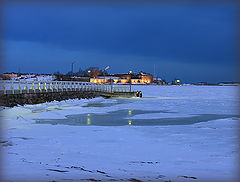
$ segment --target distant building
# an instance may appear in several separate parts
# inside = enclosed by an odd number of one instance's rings
[[[18,74],[16,73],[5,73],[1,75],[1,78],[4,80],[10,80],[10,79],[18,77]]]
[[[102,71],[97,67],[91,67],[87,69],[83,72],[85,77],[86,76],[87,76],[95,78],[99,76],[102,76],[103,75],[103,71]]]
[[[140,79],[140,83],[148,83],[149,84],[153,82],[153,76],[149,74],[142,74],[140,77],[141,81]]]
[[[116,84],[118,83],[125,84],[129,83],[134,84],[148,84],[152,83],[153,78],[151,74],[141,73],[137,74],[116,74],[112,76],[108,76],[110,75],[103,77],[104,76],[94,78],[90,78],[90,82],[97,83],[110,83],[112,80],[112,83]]]
[[[240,82],[221,82],[219,83],[218,84],[218,85],[223,86],[239,86],[240,84]]]
[[[154,84],[163,85],[167,85],[168,83],[167,84],[166,80],[159,78],[153,78],[153,82]]]
[[[172,85],[182,85],[181,81],[179,80],[181,79],[174,79],[176,80],[172,81]]]
[[[208,85],[208,83],[206,82],[200,82],[195,85]]]
[[[105,76],[107,77],[100,77],[94,78],[90,78],[90,82],[95,83],[111,83],[112,80],[112,83],[116,84],[119,83],[126,84],[124,83],[129,83],[129,80],[125,78],[117,77]]]
[[[67,75],[57,74],[59,75],[55,75],[57,81],[77,81],[84,82],[88,82],[90,81],[90,77],[86,76],[81,76],[66,74]]]

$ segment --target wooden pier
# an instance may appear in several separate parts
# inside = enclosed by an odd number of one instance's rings
[[[0,106],[11,106],[29,104],[36,104],[56,100],[60,101],[61,100],[72,99],[79,98],[77,99],[87,98],[91,98],[101,96],[105,98],[120,97],[141,97],[142,93],[139,91],[131,91],[130,86],[128,85],[118,85],[102,84],[86,82],[68,81],[11,81],[0,81],[0,93],[1,99]]]

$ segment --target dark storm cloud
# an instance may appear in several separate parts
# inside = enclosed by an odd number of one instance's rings
[[[210,82],[229,81],[235,80],[236,56],[236,21],[237,10],[234,4],[181,3],[163,4],[158,3],[146,4],[100,4],[85,4],[29,3],[24,4],[10,3],[4,5],[3,12],[3,32],[4,64],[6,71],[16,71],[20,69],[26,72],[52,73],[59,70],[64,73],[69,72],[72,60],[76,60],[76,70],[80,67],[84,69],[90,66],[98,66],[102,69],[109,65],[111,73],[127,72],[131,69],[135,71],[145,71],[153,74],[153,64],[156,68],[156,75],[163,77],[169,81],[177,77],[186,82],[193,82],[206,81]]]
[[[231,60],[235,59],[235,35],[236,31],[235,22],[235,7],[224,4],[220,5],[208,4],[195,5],[173,4],[169,5],[165,4],[137,5],[133,4],[117,5],[97,5],[75,4],[58,5],[56,4],[35,4],[29,5],[23,4],[5,6],[4,23],[4,38],[8,40],[27,41],[39,42],[52,45],[71,50],[95,50],[113,54],[123,54],[130,55],[180,59],[182,61],[210,62],[223,63],[227,60]]]

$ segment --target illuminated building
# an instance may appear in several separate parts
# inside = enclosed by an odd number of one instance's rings
[[[175,79],[172,83],[172,85],[181,85],[182,84],[180,80],[179,79]]]
[[[121,84],[126,84],[131,82],[131,84],[148,84],[152,83],[153,78],[152,75],[143,73],[139,73],[141,74],[117,74],[111,77],[112,76],[100,77],[92,78],[91,77],[90,82],[97,83],[110,83],[111,81],[111,79],[114,84],[120,83]]]

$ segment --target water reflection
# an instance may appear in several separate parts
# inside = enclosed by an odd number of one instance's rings
[[[133,115],[132,114],[132,110],[129,110],[128,113],[129,116]]]
[[[176,114],[176,112],[171,112],[164,110],[155,111],[137,110],[117,110],[119,111],[114,111],[103,114],[95,114],[93,113],[73,115],[69,115],[64,119],[35,119],[37,124],[53,124],[76,125],[80,125],[85,126],[89,125],[106,126],[114,126],[133,125],[132,117],[142,114],[164,113],[172,114]],[[142,126],[165,125],[183,125],[192,124],[200,122],[206,122],[212,120],[222,119],[226,118],[239,117],[238,115],[215,114],[204,114],[190,115],[190,113],[188,117],[176,117],[156,118],[134,119],[134,126]]]
[[[91,125],[91,119],[89,118],[87,118],[87,125]]]
[[[131,124],[132,126],[132,121],[131,120],[128,121],[130,126]]]

